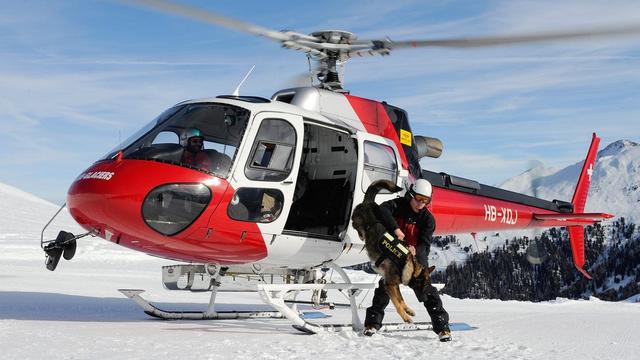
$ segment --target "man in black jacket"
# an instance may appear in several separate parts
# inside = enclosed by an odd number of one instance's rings
[[[424,267],[428,267],[428,258],[432,236],[435,230],[435,219],[426,206],[431,202],[432,186],[426,179],[418,179],[405,196],[384,202],[379,207],[380,211],[377,217],[384,226],[399,239],[408,244],[409,250]],[[423,303],[430,316],[434,332],[439,336],[440,341],[450,341],[451,337],[448,314],[445,310],[436,288],[429,284],[413,281],[408,284],[414,291],[419,301]],[[382,325],[385,309],[389,303],[390,299],[384,288],[384,282],[382,278],[374,293],[371,307],[367,308],[365,322],[365,335],[372,336]]]

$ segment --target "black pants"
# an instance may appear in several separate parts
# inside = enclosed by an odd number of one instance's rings
[[[448,330],[449,316],[445,310],[436,288],[429,284],[424,284],[412,282],[408,284],[414,291],[419,301],[423,303],[427,311],[430,316],[434,332],[439,333],[444,330]],[[374,293],[371,307],[367,308],[365,322],[365,327],[373,327],[377,329],[381,328],[386,308],[390,302],[390,298],[385,289],[384,279],[381,279]]]

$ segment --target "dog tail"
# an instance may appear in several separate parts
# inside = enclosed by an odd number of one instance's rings
[[[375,198],[378,193],[382,190],[386,190],[393,193],[403,190],[403,188],[396,186],[396,184],[389,180],[377,180],[370,185],[366,190],[364,198],[364,202],[375,202]]]

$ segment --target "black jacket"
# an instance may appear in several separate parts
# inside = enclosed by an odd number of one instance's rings
[[[398,224],[395,219],[403,219],[408,223],[415,223],[418,229],[418,235],[416,241],[416,257],[419,263],[424,266],[428,266],[428,259],[432,237],[435,230],[435,219],[428,209],[424,208],[417,213],[413,211],[409,203],[411,198],[409,195],[398,198],[387,201],[381,204],[379,208],[380,210],[377,217],[386,228],[392,235],[395,229],[399,228]]]

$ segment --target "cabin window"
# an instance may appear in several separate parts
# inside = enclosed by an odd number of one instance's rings
[[[362,190],[366,192],[366,190],[371,183],[377,180],[383,179],[390,180],[395,183],[397,179],[397,170],[398,168],[395,153],[392,147],[374,142],[364,141],[364,170],[365,176],[363,177]]]
[[[228,207],[228,214],[230,218],[241,221],[257,222],[262,223],[269,223],[275,221],[280,215],[282,211],[284,199],[283,193],[279,190],[275,189],[251,188],[240,188],[235,193]]]
[[[245,168],[245,173],[248,179],[262,181],[281,181],[287,178],[291,171],[295,152],[296,138],[296,132],[292,125],[285,121],[278,119],[267,119],[262,122],[255,140],[249,160]]]

